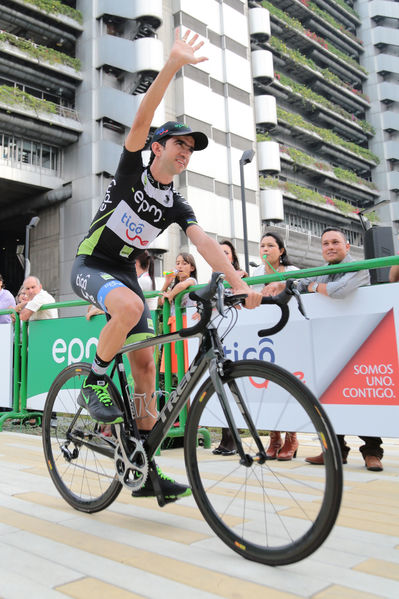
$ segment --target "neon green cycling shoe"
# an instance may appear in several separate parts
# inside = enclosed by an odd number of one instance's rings
[[[100,423],[111,424],[123,422],[123,415],[119,408],[115,406],[108,390],[108,383],[98,381],[99,384],[86,384],[86,378],[77,399],[78,406],[86,409],[94,420]]]
[[[160,487],[166,503],[170,503],[176,501],[181,498],[192,495],[191,488],[187,485],[179,483],[162,473],[161,469],[157,465],[157,471]],[[156,496],[150,477],[149,476],[141,489],[132,492],[132,497],[152,497]]]

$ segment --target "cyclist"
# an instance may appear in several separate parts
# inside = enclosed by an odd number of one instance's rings
[[[134,263],[137,256],[164,230],[172,223],[177,222],[213,269],[224,272],[234,291],[247,293],[246,308],[254,308],[261,303],[261,295],[251,290],[242,280],[227,260],[219,244],[201,229],[189,204],[173,189],[173,178],[187,167],[192,152],[205,149],[208,144],[208,137],[201,132],[194,132],[186,124],[170,121],[155,131],[151,141],[151,155],[149,165],[143,167],[141,153],[145,146],[153,116],[175,74],[186,64],[198,64],[207,59],[197,54],[204,42],[197,43],[198,35],[187,31],[181,39],[177,29],[174,43],[167,61],[144,96],[127,137],[116,173],[108,188],[104,200],[92,222],[88,234],[79,246],[71,276],[72,287],[77,294],[110,314],[111,318],[101,332],[92,368],[82,387],[78,400],[79,405],[86,408],[94,420],[106,424],[122,422],[122,413],[112,401],[105,378],[107,367],[125,342],[146,338],[154,335],[152,321],[137,279]],[[155,393],[155,368],[152,348],[145,348],[128,355],[135,386],[135,399],[142,404],[138,406],[140,434],[144,437],[153,426],[157,417]],[[158,470],[160,486],[167,502],[192,493],[189,488],[166,477]],[[154,496],[152,484],[149,478],[146,483],[134,496]]]

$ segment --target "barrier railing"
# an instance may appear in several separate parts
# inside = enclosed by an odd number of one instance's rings
[[[341,272],[351,272],[361,270],[368,270],[385,267],[389,267],[399,263],[399,256],[388,256],[390,257],[379,258],[331,265],[298,270],[244,278],[244,281],[251,285],[269,283],[275,281],[283,281],[289,279],[296,279],[312,277]],[[181,307],[181,302],[184,296],[191,291],[205,286],[203,285],[195,285],[175,296],[176,331],[183,328],[183,311]],[[185,373],[184,348],[184,341],[178,341],[176,344],[176,351],[178,367],[178,381],[180,381]],[[184,428],[187,417],[187,405],[180,414],[180,425],[175,434],[184,434]],[[225,282],[225,287],[230,287],[229,283]],[[165,332],[169,332],[168,328]]]
[[[19,402],[20,368],[20,323],[19,316],[14,309],[9,309],[5,310],[0,310],[0,315],[7,314],[13,314],[15,318],[13,352],[13,389],[12,406],[11,410],[4,413],[0,412],[0,430],[1,432],[4,421],[10,418],[19,417]]]
[[[28,410],[27,401],[28,322],[20,322],[19,315],[15,310],[1,310],[0,314],[13,314],[15,319],[13,356],[14,364],[12,410],[5,412],[0,412],[0,430],[7,419],[41,418],[41,412]],[[245,280],[249,285],[261,284],[289,279],[297,279],[311,277],[340,272],[349,272],[387,267],[399,264],[399,256],[389,256],[391,257],[378,258],[361,261],[312,268],[247,278]],[[165,367],[164,380],[164,391],[166,400],[173,389],[173,379],[171,349],[170,343],[163,346]],[[184,310],[181,306],[182,299],[189,291],[203,287],[205,285],[196,285],[177,295],[174,300],[175,306],[176,330],[183,328],[183,318]],[[177,361],[177,382],[185,375],[184,341],[176,341],[175,346]],[[89,305],[83,299],[64,302],[59,302],[42,306],[41,310],[53,308],[68,308]],[[171,437],[183,436],[187,415],[186,407],[181,413],[179,419],[179,426],[173,428],[170,433]],[[163,327],[163,333],[170,333],[170,327],[168,323],[170,315],[170,303],[166,301],[162,309]],[[143,294],[148,298],[160,296],[158,291]],[[160,377],[158,367],[156,385],[158,390]]]

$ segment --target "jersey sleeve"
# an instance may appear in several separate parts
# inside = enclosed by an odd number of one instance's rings
[[[181,227],[184,232],[186,232],[187,228],[192,225],[198,225],[198,221],[192,208],[184,198],[180,194],[176,194],[175,200],[176,204],[176,209],[175,222]]]
[[[133,152],[128,151],[124,146],[122,152],[119,162],[115,175],[115,179],[121,176],[130,175],[143,167],[141,151]]]

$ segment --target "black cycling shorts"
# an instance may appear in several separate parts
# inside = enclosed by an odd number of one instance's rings
[[[153,322],[141,288],[138,282],[134,265],[130,264],[124,268],[114,264],[105,262],[87,255],[81,255],[76,257],[71,272],[71,283],[73,291],[81,298],[95,305],[102,310],[106,312],[105,299],[108,293],[112,290],[118,287],[126,287],[138,295],[143,300],[143,312],[139,321],[127,335],[126,344],[151,337],[155,335]]]

